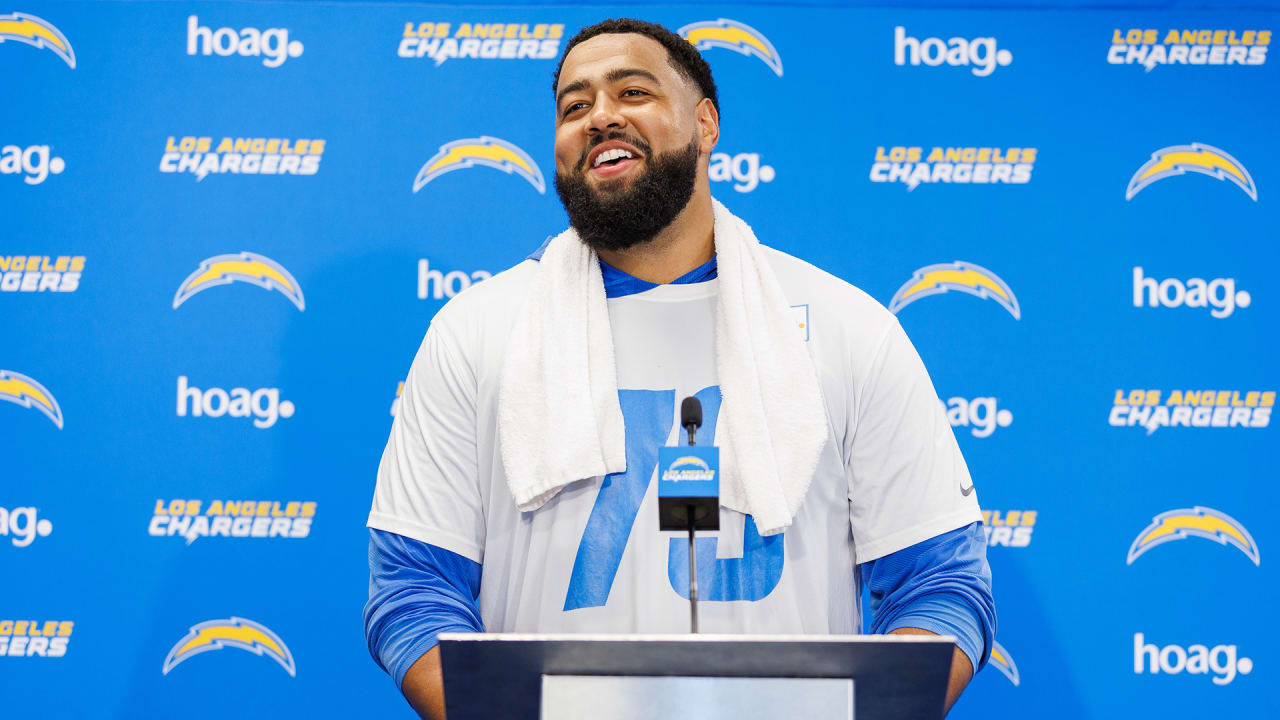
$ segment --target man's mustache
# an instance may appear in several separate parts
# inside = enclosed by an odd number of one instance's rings
[[[607,141],[618,140],[629,144],[647,157],[651,157],[650,146],[645,142],[638,138],[619,131],[614,131],[607,134],[597,136],[589,142],[581,154],[577,169],[578,173],[585,173],[587,160],[590,153],[595,147]]]

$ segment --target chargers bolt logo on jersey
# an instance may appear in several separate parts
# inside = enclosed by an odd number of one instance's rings
[[[1126,191],[1126,200],[1130,200],[1143,189],[1165,178],[1182,175],[1189,171],[1232,182],[1256,202],[1259,197],[1253,179],[1241,163],[1223,150],[1202,143],[1194,142],[1189,145],[1180,145],[1163,148],[1152,153],[1151,159],[1132,176]]]
[[[988,76],[999,66],[1009,66],[1013,60],[1012,51],[997,48],[996,37],[977,37],[970,40],[959,37],[952,37],[945,43],[942,38],[930,37],[922,40],[906,35],[905,26],[897,26],[894,30],[894,65],[901,66],[908,63],[915,67],[922,63],[928,66],[935,67],[945,64],[955,67],[971,67],[971,73],[982,78]]]
[[[1020,319],[1020,310],[1017,300],[1009,286],[993,272],[975,264],[962,261],[931,265],[918,269],[906,283],[899,288],[888,305],[889,311],[896,314],[908,305],[922,298],[954,290],[995,301],[1003,307],[1016,319]]]
[[[1256,565],[1260,565],[1260,555],[1258,547],[1245,527],[1229,515],[1210,508],[1196,506],[1191,508],[1180,508],[1161,513],[1135,538],[1128,552],[1127,564],[1131,565],[1137,558],[1158,545],[1191,537],[1207,539],[1222,545],[1232,545],[1241,551]]]
[[[1145,427],[1148,437],[1161,427],[1219,427],[1264,428],[1269,425],[1270,415],[1276,399],[1276,391],[1240,390],[1172,390],[1167,396],[1159,389],[1135,389],[1127,392],[1117,388],[1108,420],[1111,426]]]
[[[223,137],[215,147],[212,137],[183,136],[179,138],[168,136],[159,166],[160,173],[193,173],[198,183],[210,174],[281,175],[313,175],[317,173],[326,145],[324,139],[298,139],[255,137]]]
[[[809,304],[805,304],[791,306],[791,311],[801,337],[803,341],[808,342],[810,338]]]
[[[38,48],[49,49],[66,63],[72,69],[76,67],[75,55],[71,45],[62,32],[50,23],[38,17],[26,13],[17,12],[10,14],[0,14],[0,45],[6,41],[16,41]]]
[[[289,41],[289,31],[285,28],[270,28],[265,30],[249,27],[238,30],[226,27],[215,30],[201,26],[197,15],[190,15],[188,19],[187,54],[208,56],[214,54],[225,57],[235,55],[250,57],[263,56],[262,65],[271,68],[279,67],[289,58],[296,58],[303,54],[304,48],[300,40]]]
[[[0,620],[0,657],[44,657],[53,658],[65,656],[74,627],[74,622],[67,620],[60,621],[54,620],[41,621],[25,620]]]
[[[1142,674],[1147,671],[1154,675],[1161,674],[1213,674],[1212,682],[1216,685],[1223,686],[1231,683],[1238,674],[1247,675],[1254,669],[1253,661],[1247,657],[1239,657],[1238,645],[1216,645],[1211,648],[1205,644],[1194,644],[1185,648],[1174,643],[1162,648],[1154,644],[1148,644],[1143,633],[1134,633],[1134,674]]]
[[[695,46],[700,52],[712,48],[721,48],[731,50],[745,56],[754,56],[763,62],[780,77],[784,74],[780,56],[772,44],[762,33],[743,23],[725,18],[715,20],[691,23],[680,28],[677,33]]]
[[[263,625],[247,619],[233,616],[227,619],[217,619],[204,622],[190,628],[190,632],[175,644],[164,661],[162,673],[167,675],[173,668],[192,657],[204,652],[223,649],[227,647],[241,649],[257,655],[265,655],[279,664],[291,676],[297,676],[293,656],[280,637]]]
[[[397,53],[400,58],[428,58],[434,60],[437,67],[447,60],[455,58],[490,59],[531,59],[548,60],[557,58],[565,27],[563,23],[548,24],[542,23],[532,25],[520,23],[461,23],[456,26],[448,22],[405,22]]]
[[[51,420],[59,429],[63,429],[63,417],[61,409],[53,395],[42,385],[34,379],[16,372],[0,369],[0,401],[5,401],[19,405],[25,408],[35,408]]]
[[[1242,289],[1237,291],[1235,278],[1217,278],[1209,280],[1193,277],[1184,282],[1176,278],[1169,278],[1162,280],[1145,277],[1142,266],[1134,266],[1133,271],[1133,307],[1163,307],[1172,308],[1184,306],[1194,308],[1210,308],[1210,316],[1220,319],[1228,317],[1238,308],[1246,308],[1253,302],[1250,293]]]
[[[487,136],[475,138],[464,138],[447,143],[420,168],[413,184],[413,192],[417,192],[423,187],[443,174],[480,165],[500,170],[509,174],[515,174],[525,179],[541,194],[545,194],[545,183],[542,173],[530,156],[517,146],[504,140]]]
[[[24,148],[14,145],[6,145],[0,148],[0,175],[23,175],[23,181],[28,185],[37,185],[42,183],[52,174],[61,174],[65,169],[65,162],[62,157],[53,156],[50,145],[34,145]]]
[[[1020,685],[1020,677],[1018,669],[1012,657],[1004,647],[998,642],[993,641],[993,645],[989,660],[989,664],[1007,677],[1014,686]]]
[[[1115,28],[1106,60],[1110,64],[1140,64],[1149,72],[1157,65],[1172,64],[1197,65],[1261,65],[1265,63],[1267,51],[1272,34],[1270,30],[1258,30],[1170,29],[1162,36],[1157,29],[1132,28],[1124,31]]]
[[[210,288],[238,281],[245,282],[265,289],[278,291],[287,298],[301,311],[305,310],[305,300],[299,283],[284,267],[267,257],[255,253],[246,252],[218,255],[202,261],[197,269],[178,288],[173,301],[173,309],[177,308],[192,296]]]
[[[933,146],[926,157],[921,146],[892,146],[886,151],[885,146],[877,146],[869,175],[870,181],[878,183],[904,183],[911,192],[921,183],[974,184],[1025,184],[1029,182],[1038,153],[1037,148],[945,147]]]
[[[86,260],[85,256],[14,256],[2,255],[0,259],[0,292],[57,292],[61,293],[74,292],[79,288],[79,284]]]

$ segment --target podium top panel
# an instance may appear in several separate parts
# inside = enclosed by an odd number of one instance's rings
[[[538,719],[543,675],[723,677],[854,678],[857,720],[940,720],[954,646],[953,637],[912,635],[723,635],[701,634],[624,635],[562,634],[551,635],[495,633],[491,634],[444,633],[440,637],[447,712],[450,720],[485,718]]]

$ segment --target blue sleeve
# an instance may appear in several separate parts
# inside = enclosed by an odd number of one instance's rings
[[[437,643],[437,636],[443,632],[483,632],[477,601],[480,587],[481,565],[458,554],[393,533],[370,529],[369,558],[370,575],[369,596],[363,612],[365,635],[371,655],[399,686],[410,666]]]
[[[985,534],[981,523],[975,523],[937,536],[859,566],[863,584],[870,589],[872,616],[871,633],[887,633],[899,628],[911,627],[958,637],[957,645],[970,659],[976,672],[986,664],[994,641],[996,617],[991,587],[991,573],[987,562]]]

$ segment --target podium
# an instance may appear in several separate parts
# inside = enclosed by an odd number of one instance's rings
[[[913,635],[697,635],[484,634],[444,633],[440,637],[447,720],[664,720],[676,718],[703,720],[940,720],[954,647],[953,637]]]

